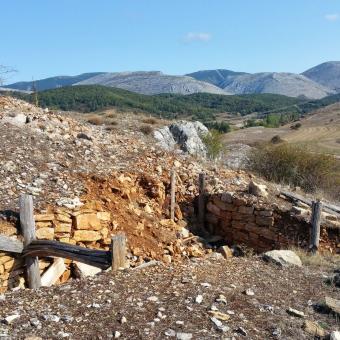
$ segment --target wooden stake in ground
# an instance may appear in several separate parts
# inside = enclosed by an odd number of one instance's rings
[[[321,216],[322,208],[322,203],[319,199],[318,201],[313,201],[312,204],[312,218],[311,216],[312,231],[311,244],[310,249],[312,253],[317,253],[318,249],[319,249],[320,233]]]
[[[20,221],[21,229],[24,239],[24,246],[30,245],[31,241],[36,240],[35,229],[35,224],[33,208],[33,200],[31,195],[24,194],[20,196],[19,204],[20,208]],[[40,288],[41,284],[41,280],[40,276],[39,267],[38,257],[26,257],[26,272],[28,284],[29,288],[33,289]]]
[[[112,256],[112,271],[116,271],[120,268],[124,268],[126,264],[126,238],[125,234],[120,234],[113,237],[112,238],[111,248]]]
[[[198,221],[200,230],[203,232],[205,231],[205,173],[200,173],[199,176],[199,189],[198,208]]]
[[[171,173],[171,193],[170,210],[170,218],[173,222],[175,219],[175,212],[176,196],[175,198],[176,192],[176,174],[175,170],[172,170]]]

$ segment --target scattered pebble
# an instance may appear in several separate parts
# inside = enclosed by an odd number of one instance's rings
[[[203,296],[202,295],[198,295],[197,297],[196,295],[195,301],[197,304],[201,304],[203,301]]]
[[[15,320],[19,318],[21,316],[18,314],[12,314],[14,315],[10,315],[4,318],[4,323],[9,325],[10,324]]]
[[[250,296],[254,296],[255,294],[255,292],[251,289],[249,288],[245,290],[244,293],[245,295]]]
[[[288,310],[287,308],[287,313],[293,316],[299,317],[301,318],[305,317],[305,316],[304,312],[291,308],[289,308]]]

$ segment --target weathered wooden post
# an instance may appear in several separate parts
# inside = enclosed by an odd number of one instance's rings
[[[322,207],[322,202],[319,200],[312,202],[312,214],[311,218],[312,230],[310,251],[315,254],[319,250],[320,232],[321,217]]]
[[[204,232],[205,230],[205,183],[205,173],[200,173],[199,176],[199,188],[198,207],[198,220],[200,231]]]
[[[22,194],[19,201],[20,211],[20,221],[21,229],[24,239],[24,246],[29,245],[32,241],[36,239],[35,230],[35,224],[33,208],[33,200],[31,195]],[[40,288],[41,282],[38,257],[26,257],[25,261],[26,265],[26,272],[28,283],[29,288],[33,289]]]
[[[175,219],[175,212],[176,196],[175,198],[176,192],[176,174],[175,170],[172,170],[171,173],[171,192],[170,209],[170,218],[173,222]]]
[[[125,234],[119,234],[112,237],[111,249],[112,257],[112,271],[116,271],[120,268],[124,268],[126,264],[126,238]]]

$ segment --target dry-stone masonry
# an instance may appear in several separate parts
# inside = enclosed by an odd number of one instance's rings
[[[235,194],[232,192],[223,192],[225,193],[209,195],[206,207],[206,229],[212,234],[222,236],[228,244],[244,244],[260,252],[276,249],[286,249],[292,246],[308,247],[311,229],[311,225],[303,218],[292,214],[290,210],[285,210],[274,203],[270,203],[261,197],[250,194]],[[328,228],[327,225],[322,225],[321,232],[321,247],[334,252],[340,251],[340,239],[338,229]]]

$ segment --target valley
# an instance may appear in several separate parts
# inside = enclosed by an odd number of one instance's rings
[[[316,111],[309,116],[300,119],[301,126],[299,129],[295,130],[290,127],[295,124],[291,123],[277,128],[266,128],[262,126],[236,130],[224,135],[224,140],[226,144],[242,143],[253,146],[259,143],[269,142],[274,136],[278,136],[285,141],[305,146],[315,152],[331,154],[340,156],[340,104],[334,104]],[[247,116],[242,118],[247,119]]]

